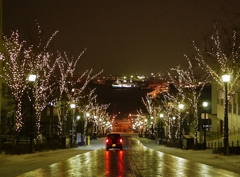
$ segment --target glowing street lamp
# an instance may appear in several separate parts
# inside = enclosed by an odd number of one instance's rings
[[[179,108],[181,111],[184,107],[184,104],[179,104]]]
[[[71,104],[70,105],[71,109],[74,109],[76,106],[77,105],[73,103]]]
[[[231,75],[229,74],[226,74],[222,75],[222,81],[225,83],[229,83],[230,81]]]
[[[230,81],[231,76],[229,74],[225,74],[223,75],[222,76],[222,81],[224,82],[225,90],[225,99],[224,116],[224,154],[226,155],[230,155],[229,149],[229,145],[228,128],[228,84]]]
[[[35,82],[36,80],[36,75],[34,74],[30,74],[28,78],[28,81],[31,82]]]

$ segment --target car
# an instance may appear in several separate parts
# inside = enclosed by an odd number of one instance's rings
[[[117,148],[121,150],[122,150],[123,146],[123,139],[120,134],[116,133],[111,133],[107,135],[106,142],[106,148],[107,152],[110,148]]]

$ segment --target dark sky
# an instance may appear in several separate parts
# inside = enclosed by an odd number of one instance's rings
[[[228,21],[223,9],[233,12],[239,12],[239,5],[231,5],[225,0],[107,0],[69,0],[65,1],[61,0],[3,0],[3,33],[8,34],[10,30],[15,29],[19,30],[22,35],[26,35],[36,19],[40,25],[45,37],[49,37],[54,31],[59,30],[59,32],[53,40],[53,44],[58,50],[67,52],[69,56],[77,56],[87,47],[86,53],[82,57],[78,68],[81,71],[92,68],[96,73],[104,68],[104,74],[120,75],[137,73],[146,74],[153,72],[158,72],[163,73],[185,61],[183,53],[192,54],[194,50],[191,44],[191,39],[200,40],[203,33],[207,33],[212,30],[214,20],[224,24]],[[228,0],[234,2],[238,0]]]

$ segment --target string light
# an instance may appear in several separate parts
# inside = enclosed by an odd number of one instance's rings
[[[13,31],[10,37],[4,36],[4,44],[3,44],[6,49],[6,54],[2,53],[1,54],[0,59],[5,62],[5,65],[3,65],[3,71],[1,74],[1,76],[4,80],[8,86],[17,104],[16,113],[16,117],[15,122],[16,130],[18,133],[21,129],[23,125],[22,114],[22,100],[23,94],[25,91],[27,87],[26,76],[26,74],[29,70],[27,65],[28,63],[27,56],[32,52],[30,48],[29,50],[23,48],[25,41],[20,41],[18,31]],[[23,57],[19,57],[22,55],[23,53]]]
[[[240,71],[236,62],[239,61],[239,55],[240,45],[236,45],[238,44],[237,39],[237,34],[235,30],[234,29],[232,39],[231,41],[232,45],[227,45],[231,47],[231,52],[227,51],[223,46],[221,42],[223,42],[223,38],[220,37],[220,34],[218,29],[217,24],[214,25],[215,33],[215,34],[211,36],[209,42],[208,40],[210,47],[211,47],[209,51],[202,51],[207,55],[212,57],[216,61],[211,61],[211,63],[209,64],[202,53],[202,52],[194,41],[193,40],[193,45],[195,49],[197,52],[197,56],[193,57],[197,62],[199,67],[203,69],[203,71],[211,76],[223,89],[224,90],[225,89],[223,80],[222,79],[222,74],[228,73],[228,74],[232,75],[232,79],[229,83],[228,95],[228,99],[230,99],[230,95],[234,94],[236,90],[240,89],[239,88],[239,84],[237,84],[237,82],[240,76]],[[214,69],[217,68],[219,69]],[[196,102],[195,105],[196,107]]]
[[[110,117],[109,115],[106,111],[110,104],[103,104],[99,105],[97,102],[97,95],[94,94],[95,88],[94,90],[93,88],[87,96],[87,103],[83,105],[77,107],[77,108],[79,112],[83,112],[86,115],[87,112],[90,116],[91,117],[85,117],[84,132],[88,131],[87,130],[87,125],[88,121],[94,121],[98,124],[99,128],[98,129],[99,131],[103,131],[110,126],[112,125],[110,124],[106,125],[102,123],[105,122],[112,122],[110,121]],[[96,116],[95,120],[94,117],[94,116]]]
[[[62,135],[62,127],[63,121],[61,117],[62,117],[62,109],[61,102],[63,98],[64,93],[65,94],[67,98],[67,102],[70,103],[74,100],[75,102],[79,102],[82,97],[82,92],[86,87],[88,83],[102,73],[102,71],[94,75],[92,75],[92,70],[88,70],[83,73],[82,75],[77,78],[74,79],[74,74],[77,64],[79,61],[82,55],[85,53],[86,49],[85,48],[76,59],[73,57],[69,58],[66,52],[62,53],[58,52],[57,63],[60,75],[58,87],[59,89],[59,101],[57,101],[61,104],[57,107],[58,113],[58,135]],[[75,88],[77,84],[83,77],[85,80],[84,85],[79,88]],[[68,109],[68,105],[66,105],[67,110],[64,115],[64,119],[66,119],[68,115],[69,110]]]
[[[35,73],[37,77],[32,89],[32,96],[28,95],[29,100],[33,103],[36,115],[37,140],[39,139],[40,133],[42,112],[52,101],[57,102],[58,115],[58,135],[62,134],[62,124],[63,122],[61,118],[62,114],[62,105],[58,103],[65,99],[68,103],[73,100],[77,102],[84,97],[82,94],[88,83],[102,73],[103,71],[96,74],[92,74],[92,69],[86,71],[79,77],[75,77],[74,73],[78,62],[86,49],[76,58],[69,58],[65,52],[62,55],[58,50],[56,59],[54,55],[47,50],[53,38],[59,31],[54,32],[47,41],[45,46],[42,46],[41,33],[40,25],[36,22],[38,33],[38,44],[26,46],[26,41],[20,41],[18,31],[13,31],[10,37],[4,36],[4,45],[6,49],[6,54],[2,53],[0,55],[0,59],[5,62],[1,76],[8,86],[17,104],[16,115],[16,131],[20,131],[23,125],[22,116],[22,98],[28,87],[27,77],[29,73]],[[100,115],[100,110],[106,110],[107,105],[98,105],[95,103],[94,107]],[[86,80],[81,88],[77,88],[74,92],[70,92],[77,84],[82,79]],[[54,97],[57,87],[59,90],[58,100],[56,101]],[[68,114],[68,108],[64,116],[64,120]],[[107,120],[107,116],[102,113],[103,117]],[[54,82],[54,80],[58,80],[60,82]],[[59,76],[55,73],[61,74]]]

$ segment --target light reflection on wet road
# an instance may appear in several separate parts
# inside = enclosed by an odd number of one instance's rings
[[[219,169],[209,166],[197,163],[194,163],[188,160],[181,158],[173,156],[149,149],[145,148],[138,140],[133,139],[130,137],[124,137],[124,151],[116,150],[112,150],[106,151],[103,149],[93,151],[83,154],[78,155],[67,160],[53,164],[44,168],[41,168],[21,175],[21,177],[31,177],[29,176],[40,177],[44,176],[53,177],[66,177],[70,176],[91,177],[137,177],[148,177],[163,176],[170,177],[192,176],[196,177],[219,176],[219,177],[226,176],[232,177],[240,175],[234,173]]]

